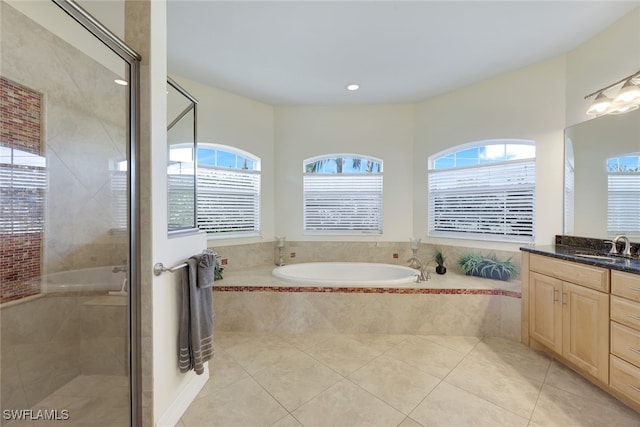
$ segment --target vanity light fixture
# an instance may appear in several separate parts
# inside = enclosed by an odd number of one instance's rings
[[[634,83],[632,78],[629,78],[623,85],[620,90],[614,101],[615,104],[626,104],[634,102],[636,100],[640,100],[640,86]]]
[[[353,83],[346,85],[346,89],[349,91],[356,91],[361,87],[357,84]]]
[[[620,80],[612,84],[585,96],[585,100],[595,96],[592,104],[587,111],[588,115],[599,116],[609,114],[621,114],[638,109],[640,105],[640,70],[635,73]],[[609,90],[611,97],[606,94]]]

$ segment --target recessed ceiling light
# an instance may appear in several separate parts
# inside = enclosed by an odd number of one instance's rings
[[[124,80],[120,79],[115,79],[114,82],[119,85],[126,86],[128,85],[128,82]]]
[[[351,91],[355,91],[359,89],[361,87],[357,84],[353,83],[351,84],[349,84],[346,86],[347,90]]]

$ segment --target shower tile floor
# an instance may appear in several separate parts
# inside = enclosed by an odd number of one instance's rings
[[[32,408],[34,418],[39,410],[58,410],[59,420],[44,420],[40,419],[4,422],[2,426],[13,427],[47,427],[51,426],[70,427],[110,427],[127,426],[129,421],[129,385],[127,376],[101,375],[80,375],[75,378],[55,391]],[[63,410],[68,410],[68,419],[61,419]]]
[[[211,378],[179,421],[177,427],[327,426],[354,427],[394,426],[409,427],[432,426],[509,426],[567,427],[572,426],[640,426],[640,415],[545,355],[507,339],[451,336],[320,334],[298,335],[216,332],[216,354],[210,365]]]

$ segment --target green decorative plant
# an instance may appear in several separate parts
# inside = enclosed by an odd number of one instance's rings
[[[518,272],[516,265],[511,262],[511,258],[504,261],[499,261],[496,256],[492,254],[485,256],[479,253],[466,253],[459,258],[458,263],[463,272],[467,275],[471,275],[479,277],[496,279],[506,281],[512,279]]]
[[[224,269],[225,268],[221,266],[219,262],[218,257],[215,258],[214,276],[214,280],[222,280],[223,278],[222,273]]]
[[[437,264],[436,271],[439,274],[445,274],[446,272],[446,268],[444,267],[444,263],[446,260],[446,258],[440,249],[436,249],[433,257],[433,261]]]

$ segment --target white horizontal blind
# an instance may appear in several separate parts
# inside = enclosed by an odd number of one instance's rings
[[[198,180],[198,200],[197,207],[198,227],[210,233],[234,233],[259,232],[260,226],[260,171],[198,166]]]
[[[608,231],[614,233],[632,233],[636,235],[640,232],[640,172],[624,172],[620,173],[608,173]]]
[[[532,241],[534,233],[535,183],[535,159],[496,163],[485,165],[439,170],[430,170],[429,175],[429,234],[435,236],[440,236],[526,242]]]
[[[0,164],[0,234],[12,234],[43,231],[44,222],[45,192],[47,185],[47,178],[46,169],[41,167],[5,164]]]
[[[383,181],[382,173],[350,174],[328,174],[306,173],[304,177],[304,231],[326,231],[368,233],[382,233]]]
[[[193,174],[168,173],[168,230],[175,230],[194,227],[195,204],[194,197],[194,178]]]
[[[126,229],[128,226],[128,196],[127,181],[128,179],[126,171],[111,171],[111,207],[113,219],[116,228],[121,229]]]

